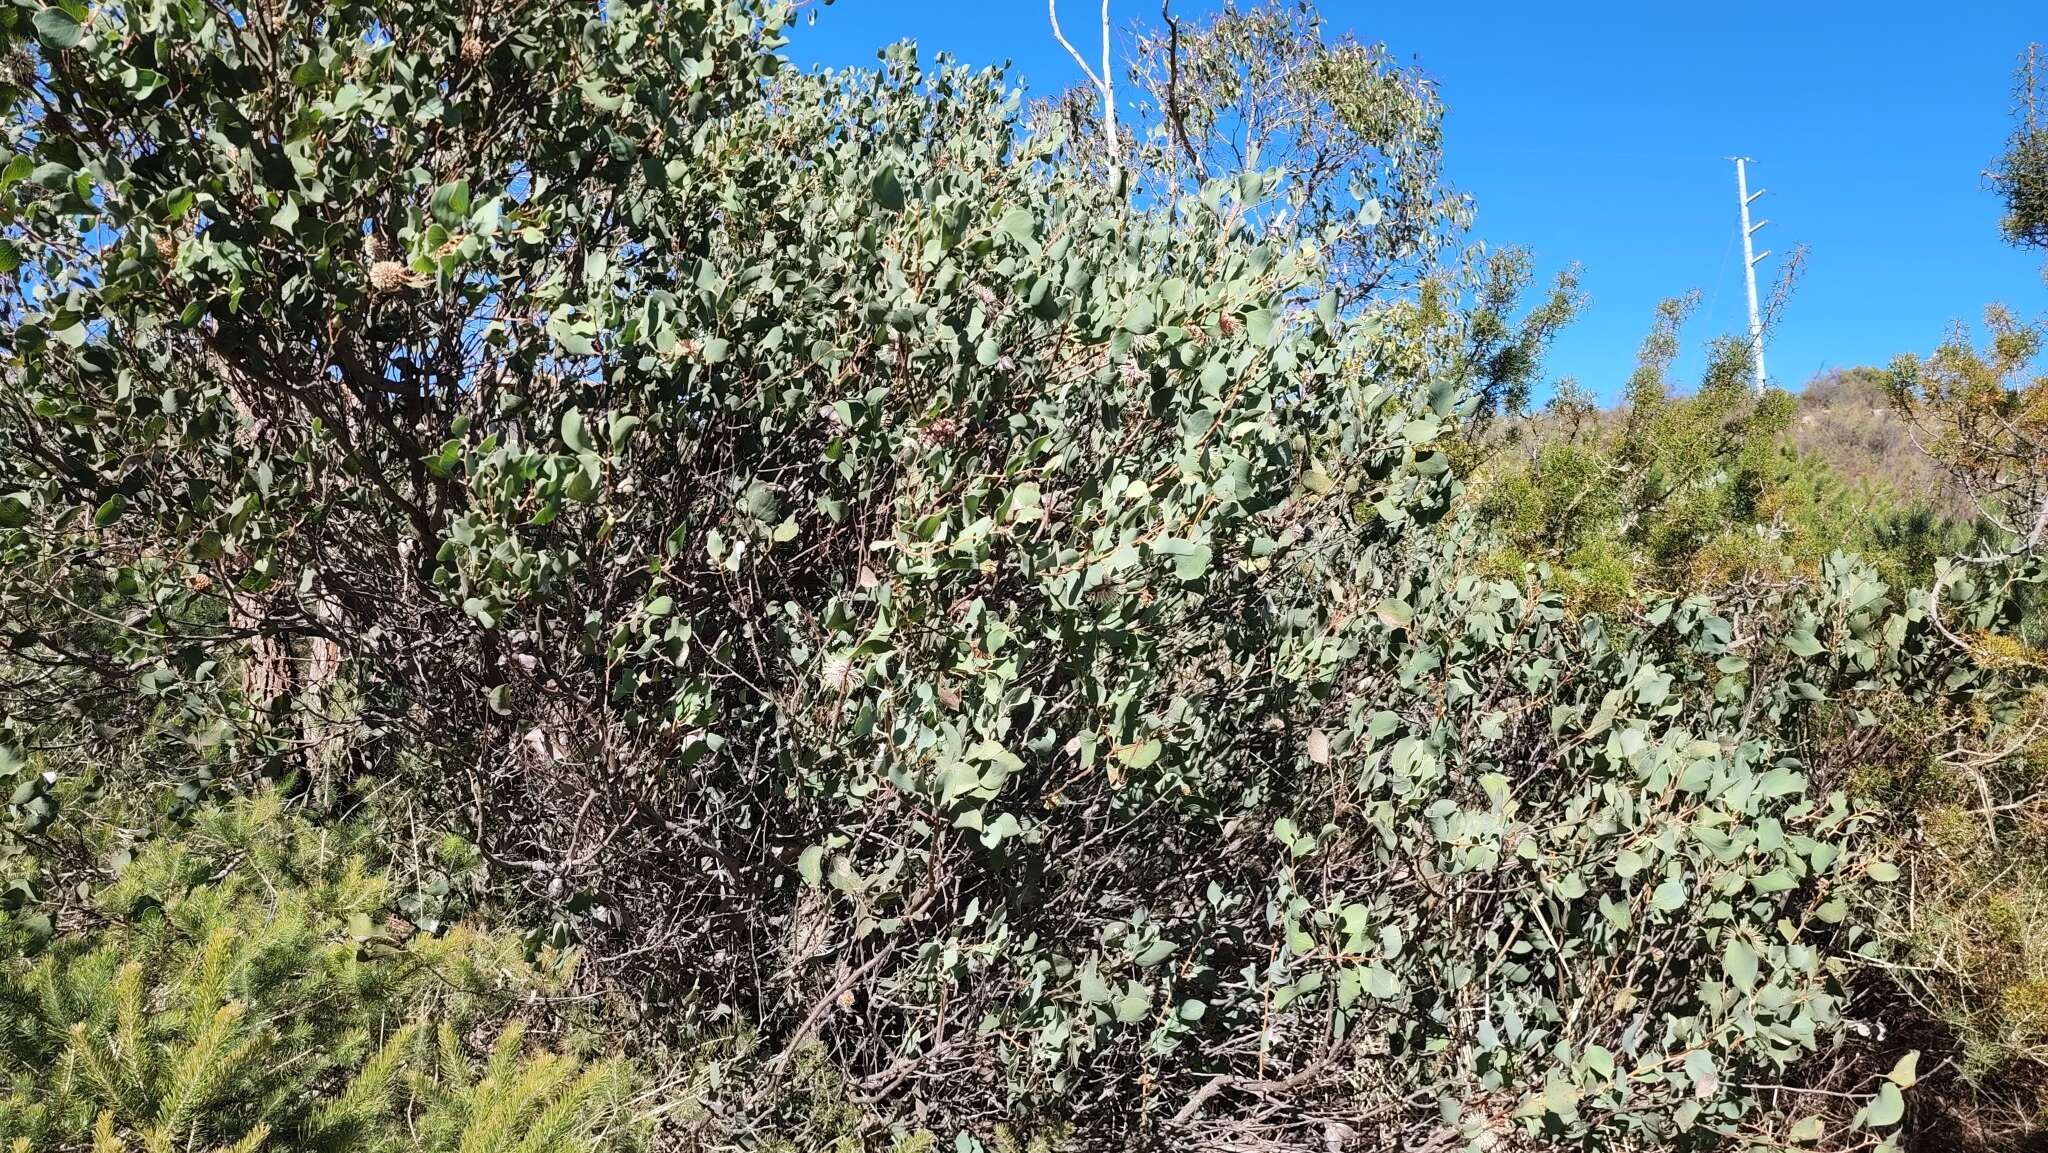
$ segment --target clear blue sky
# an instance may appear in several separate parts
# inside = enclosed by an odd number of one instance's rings
[[[1986,302],[2003,301],[2029,317],[2048,311],[2040,256],[2005,247],[1996,234],[1997,204],[1981,177],[2006,138],[2015,58],[2029,40],[2048,41],[2048,0],[1973,0],[1937,5],[1892,0],[1689,3],[1376,3],[1324,0],[1330,27],[1381,42],[1438,80],[1448,105],[1447,168],[1454,183],[1477,197],[1482,237],[1532,247],[1545,270],[1580,263],[1591,307],[1559,341],[1548,367],[1612,399],[1629,370],[1656,300],[1696,287],[1703,295],[1681,370],[1696,372],[1699,347],[1712,333],[1741,327],[1744,307],[1731,154],[1752,156],[1752,186],[1769,189],[1757,209],[1771,220],[1758,242],[1781,253],[1802,241],[1811,248],[1806,276],[1767,355],[1774,380],[1796,386],[1825,368],[1884,362],[1901,351],[1928,351],[1955,320],[1975,321]],[[1039,95],[1077,82],[1080,73],[1049,35],[1044,0],[839,0],[796,28],[788,55],[801,66],[870,64],[878,47],[901,38],[974,64],[1011,63],[1011,75]],[[1070,37],[1093,34],[1097,3],[1063,0],[1060,15]],[[1156,0],[1111,0],[1121,26],[1158,18]],[[1177,15],[1213,9],[1213,0],[1175,0]]]

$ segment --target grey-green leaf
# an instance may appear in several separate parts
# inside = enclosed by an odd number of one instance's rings
[[[1917,1082],[1917,1067],[1920,1051],[1914,1050],[1901,1057],[1887,1076],[1888,1080],[1903,1090],[1912,1088]]]
[[[1754,988],[1758,973],[1758,959],[1752,946],[1740,935],[1730,933],[1722,955],[1724,973],[1740,988],[1746,991]]]
[[[38,10],[33,18],[33,24],[39,40],[47,47],[56,50],[67,50],[75,47],[82,41],[84,29],[80,22],[60,7],[52,6]]]
[[[564,442],[571,450],[579,453],[592,451],[592,444],[589,438],[583,416],[578,409],[572,407],[564,411],[560,423],[560,433]]]
[[[1127,1024],[1137,1022],[1145,1017],[1151,1008],[1151,998],[1149,990],[1140,985],[1133,984],[1115,1003],[1114,1012],[1118,1021]]]
[[[1679,878],[1673,877],[1660,884],[1652,893],[1652,904],[1658,910],[1667,912],[1672,911],[1682,906],[1686,899],[1686,891],[1683,881]]]
[[[1902,1119],[1904,1110],[1903,1096],[1898,1086],[1888,1080],[1880,1083],[1877,1093],[1864,1110],[1864,1121],[1867,1127],[1883,1127],[1895,1124]]]

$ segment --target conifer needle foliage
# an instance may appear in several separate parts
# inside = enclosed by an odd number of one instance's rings
[[[527,1044],[517,1012],[564,977],[526,964],[515,944],[466,929],[397,941],[387,934],[387,888],[335,837],[282,814],[274,797],[202,814],[187,835],[148,845],[98,897],[95,923],[44,943],[11,925],[0,945],[0,1143],[24,1150],[170,1151],[365,1150],[527,1153],[624,1148],[637,1136],[624,1105],[634,1078],[620,1060],[581,1061]]]

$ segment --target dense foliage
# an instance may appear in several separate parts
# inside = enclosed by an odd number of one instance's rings
[[[461,928],[436,939],[393,921],[380,879],[327,835],[280,815],[273,800],[203,813],[186,837],[120,850],[118,876],[97,893],[88,928],[43,941],[34,924],[10,923],[0,944],[0,1061],[10,1092],[0,1103],[0,1138],[20,1149],[168,1150],[181,1149],[436,1150],[503,1153],[626,1148],[635,1136],[623,1105],[631,1082],[616,1059],[589,1063],[528,1048],[516,1012],[561,979],[527,965],[508,944]]]
[[[2048,125],[2043,122],[2048,76],[2039,44],[2027,50],[2014,87],[2018,116],[2006,149],[1989,174],[2004,202],[2006,214],[2000,224],[2011,243],[2038,248],[2048,247]]]
[[[1670,377],[1690,299],[1662,304],[1618,410],[1601,411],[1576,389],[1563,389],[1540,412],[1503,428],[1482,428],[1464,450],[1474,501],[1501,541],[1494,567],[1547,562],[1578,605],[1603,611],[1675,594],[1759,583],[1781,586],[1809,581],[1835,552],[1858,553],[1893,586],[1926,585],[1939,558],[1967,547],[1992,526],[1975,526],[1969,501],[1928,462],[1913,441],[1913,425],[1895,411],[1884,374],[1865,369],[1813,387],[1804,395],[1750,391],[1747,345],[1725,338],[1714,343],[1703,381],[1685,392]]]
[[[1856,784],[1898,701],[1961,710],[1998,739],[2029,716],[2025,677],[1951,638],[2010,632],[2031,566],[2008,559],[1924,591],[1827,547],[1768,583],[1701,578],[1698,557],[1763,507],[1784,400],[1752,406],[1722,380],[1675,398],[1654,342],[1615,451],[1633,486],[1598,527],[1674,577],[1593,606],[1549,562],[1577,514],[1516,517],[1463,496],[1478,428],[1523,396],[1572,285],[1522,311],[1527,261],[1460,247],[1461,201],[1436,182],[1437,103],[1380,50],[1301,47],[1304,73],[1260,68],[1261,47],[1318,31],[1276,10],[1192,29],[1187,74],[1170,55],[1155,136],[1102,149],[1082,112],[1027,121],[1003,80],[892,49],[878,71],[792,76],[777,59],[787,8],[734,0],[530,2],[511,20],[453,0],[254,4],[7,9],[5,393],[0,402],[0,627],[20,988],[74,1007],[17,1018],[19,1115],[74,1143],[104,1115],[112,1141],[318,1145],[346,1118],[364,1143],[473,1149],[606,1142],[661,1115],[670,1141],[1212,1147],[1864,1147],[1896,1140],[1917,1058],[1865,1025],[1859,985],[1900,872],[1888,821]],[[532,954],[583,947],[582,990],[649,1054],[689,1054],[662,1103],[620,1101],[627,1072],[413,1021],[442,1010],[412,974],[461,964],[466,985],[519,971],[482,917],[515,919]],[[1287,139],[1269,166],[1220,160],[1217,127],[1248,90],[1329,128]],[[368,824],[416,939],[376,942],[383,893],[319,839]],[[132,811],[171,829],[115,878],[75,851]],[[239,856],[213,848],[269,808],[204,809],[239,792],[310,813]],[[102,1083],[46,1072],[58,1051],[138,1062]],[[1327,146],[1348,178],[1297,191],[1300,150]],[[1570,439],[1538,453],[1526,501],[1552,500]],[[282,1044],[308,1056],[272,1068],[252,1054]]]

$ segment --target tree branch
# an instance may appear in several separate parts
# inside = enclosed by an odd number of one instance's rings
[[[1110,0],[1102,0],[1101,20],[1102,28],[1102,67],[1099,75],[1063,33],[1057,15],[1057,0],[1048,0],[1048,13],[1052,31],[1056,39],[1075,61],[1089,81],[1100,92],[1103,102],[1106,150],[1111,169],[1120,169],[1120,148],[1117,131],[1113,81],[1111,67]]]

